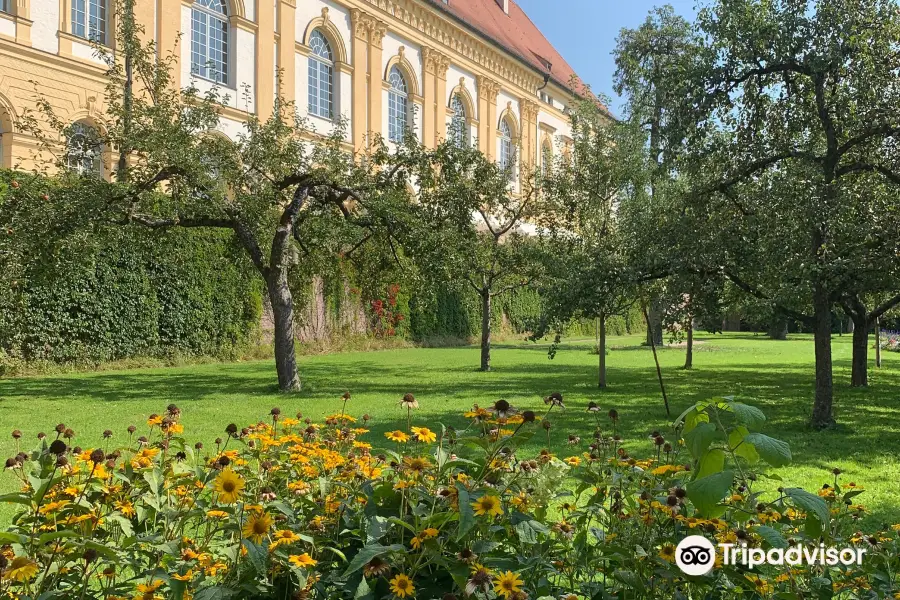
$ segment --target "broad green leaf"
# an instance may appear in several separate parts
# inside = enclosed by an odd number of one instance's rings
[[[717,431],[715,425],[708,422],[700,422],[692,429],[684,434],[685,443],[692,456],[696,459],[700,459],[707,450],[709,446],[716,437]]]
[[[268,555],[265,547],[254,543],[250,540],[244,538],[243,542],[244,546],[247,550],[247,556],[250,562],[258,575],[265,574],[267,570],[267,563]]]
[[[353,558],[344,574],[345,577],[348,576],[361,569],[374,558],[381,555],[392,552],[405,552],[405,547],[399,544],[395,544],[388,546],[384,546],[380,544],[369,544],[362,548]]]
[[[759,409],[753,406],[738,402],[730,402],[729,404],[737,422],[751,429],[756,429],[763,425],[766,419],[765,414]]]
[[[134,532],[132,524],[130,520],[120,513],[113,513],[106,518],[111,522],[118,524],[125,536],[130,537],[134,535]]]
[[[697,409],[697,403],[689,407],[682,412],[675,420],[673,424],[676,425],[681,422],[686,418],[688,414]]]
[[[206,588],[200,590],[194,594],[194,600],[230,600],[237,592],[234,590],[221,586],[214,586]]]
[[[5,503],[16,503],[25,505],[30,506],[32,502],[31,498],[28,496],[17,492],[8,494],[0,495],[0,504]]]
[[[822,523],[829,523],[830,513],[827,505],[823,499],[801,488],[786,488],[784,492],[793,502],[797,506],[808,512],[815,514]]]
[[[471,505],[468,492],[461,484],[457,483],[458,497],[460,512],[460,519],[457,540],[462,540],[475,524],[475,518],[474,511]]]
[[[720,449],[712,449],[706,453],[700,461],[695,479],[700,479],[723,471],[725,463],[725,452]]]
[[[687,414],[684,421],[685,425],[684,430],[685,433],[689,432],[699,424],[703,422],[709,422],[709,416],[706,412],[700,411],[695,409]]]
[[[760,433],[751,433],[744,438],[745,443],[750,443],[754,446],[760,457],[772,466],[778,467],[786,465],[790,463],[792,459],[790,448],[788,444],[780,440],[775,439]]]
[[[688,483],[686,488],[688,497],[703,517],[712,514],[720,501],[727,495],[732,486],[734,475],[729,469]]]
[[[787,548],[788,544],[787,542],[780,532],[773,528],[768,526],[760,526],[753,529],[753,532],[757,534],[767,543],[774,548]]]
[[[538,534],[548,534],[549,532],[548,528],[540,522],[533,520],[527,520],[516,524],[514,528],[520,540],[526,544],[534,544],[538,543]]]
[[[759,460],[759,454],[754,446],[750,443],[743,443],[749,432],[747,428],[743,426],[739,426],[729,433],[728,442],[729,446],[736,455],[745,459],[751,464],[756,464]]]

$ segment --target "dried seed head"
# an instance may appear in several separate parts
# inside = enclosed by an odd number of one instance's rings
[[[93,450],[90,455],[90,459],[94,464],[98,464],[105,461],[105,454],[103,450],[98,448]]]
[[[55,440],[50,444],[49,449],[50,453],[54,454],[58,456],[63,454],[66,452],[67,448],[66,444],[60,440]]]
[[[21,438],[22,434],[20,430],[16,429],[17,430],[13,430],[11,436],[12,434],[13,439],[17,440]]]

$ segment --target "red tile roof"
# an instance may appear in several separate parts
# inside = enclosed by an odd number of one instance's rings
[[[432,4],[449,13],[482,35],[521,59],[542,74],[547,74],[549,62],[551,78],[560,85],[569,89],[571,78],[575,73],[572,68],[546,38],[514,0],[509,0],[509,15],[505,14],[497,0],[449,0],[449,4],[441,0],[429,0]]]

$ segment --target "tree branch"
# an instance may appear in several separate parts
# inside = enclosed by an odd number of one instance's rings
[[[743,291],[759,299],[771,302],[775,308],[784,314],[807,324],[813,324],[813,318],[793,310],[773,301],[771,297],[765,294],[750,284],[746,282],[728,269],[724,269],[723,274]]]

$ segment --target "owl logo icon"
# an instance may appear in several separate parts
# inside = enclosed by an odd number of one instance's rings
[[[675,561],[678,567],[687,575],[698,576],[707,574],[714,567],[716,554],[714,545],[706,537],[695,535],[686,537],[676,546]]]

